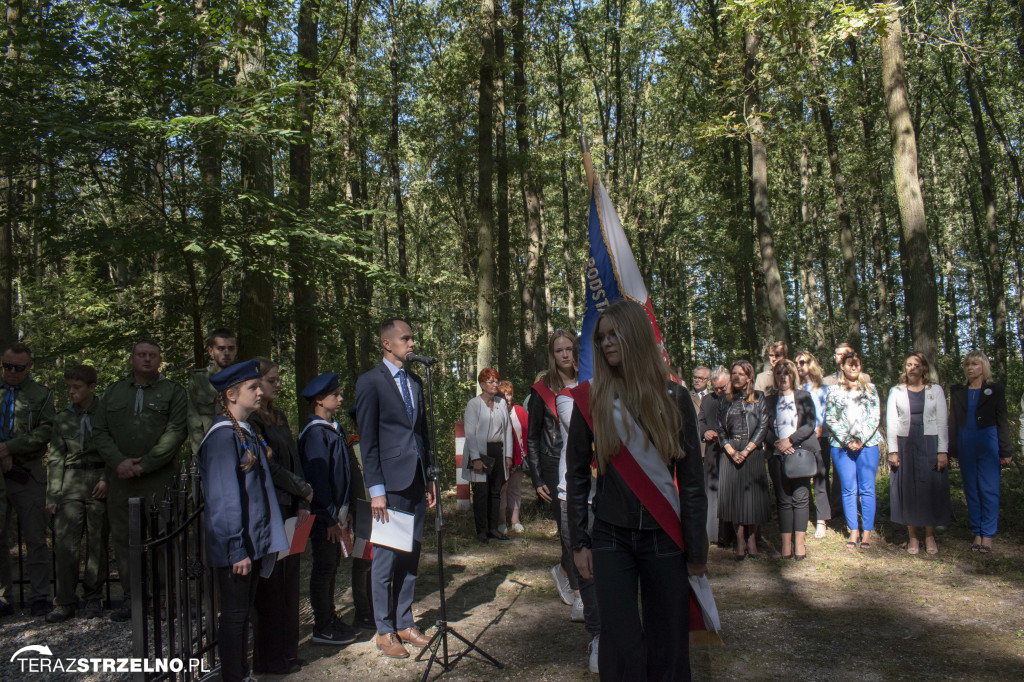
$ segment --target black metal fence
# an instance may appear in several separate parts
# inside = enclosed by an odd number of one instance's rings
[[[217,611],[212,571],[207,569],[201,494],[197,472],[182,474],[178,490],[167,490],[163,499],[146,506],[142,498],[129,499],[129,527],[132,630],[132,657],[155,663],[148,671],[135,673],[134,678],[139,681],[172,680],[176,682],[200,680],[216,671]]]

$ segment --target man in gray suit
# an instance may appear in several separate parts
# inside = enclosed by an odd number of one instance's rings
[[[405,369],[405,359],[414,349],[415,343],[410,325],[400,318],[391,318],[382,323],[379,334],[384,357],[380,364],[359,377],[356,388],[355,412],[360,434],[360,445],[365,482],[369,490],[372,516],[379,521],[388,521],[388,508],[414,514],[415,537],[412,552],[405,552],[379,545],[374,547],[372,563],[372,595],[377,630],[376,645],[385,655],[394,658],[406,658],[409,654],[402,642],[422,647],[430,641],[414,624],[412,606],[426,507],[433,507],[436,501],[434,482],[427,477],[431,467],[429,440],[421,379]]]

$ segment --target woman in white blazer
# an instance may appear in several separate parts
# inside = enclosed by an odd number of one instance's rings
[[[949,526],[951,516],[948,470],[948,445],[947,406],[943,388],[930,382],[930,366],[923,354],[914,352],[907,357],[899,383],[890,390],[887,406],[887,438],[891,471],[890,487],[891,521],[908,527],[908,554],[917,555],[921,549],[916,527],[925,527],[925,546],[928,554],[937,554],[938,550],[935,534],[935,526]]]
[[[478,375],[481,394],[471,399],[467,404],[464,415],[465,439],[463,459],[463,477],[471,484],[474,516],[477,538],[481,543],[486,543],[492,538],[502,541],[508,541],[509,537],[498,530],[499,518],[500,492],[511,467],[513,451],[512,430],[508,409],[498,391],[501,379],[497,371],[491,368],[483,368]]]

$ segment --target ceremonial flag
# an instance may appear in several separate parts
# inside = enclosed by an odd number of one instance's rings
[[[590,208],[588,226],[590,248],[586,274],[586,308],[580,342],[579,381],[587,381],[593,377],[593,356],[592,337],[599,314],[612,303],[625,297],[642,305],[647,311],[664,358],[668,365],[668,358],[647,290],[619,218],[607,191],[594,171],[589,151],[583,153],[590,187]]]

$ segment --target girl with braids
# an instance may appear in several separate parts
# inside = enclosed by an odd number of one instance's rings
[[[259,576],[267,577],[273,571],[275,553],[289,548],[268,465],[268,450],[262,439],[256,436],[246,420],[260,405],[262,396],[259,362],[252,360],[227,367],[211,377],[211,383],[217,391],[222,414],[215,418],[197,453],[205,501],[204,517],[209,561],[215,570],[220,596],[220,612],[218,632],[222,677],[225,682],[241,681],[248,677],[249,612],[253,605]]]
[[[688,575],[705,575],[708,549],[706,530],[707,503],[695,411],[687,389],[671,382],[646,309],[625,299],[609,306],[599,317],[594,334],[594,379],[570,390],[574,401],[568,433],[567,464],[568,513],[576,566],[584,579],[594,578],[602,626],[597,661],[602,680],[690,680],[689,631],[691,616]],[[592,506],[593,526],[588,530],[588,500],[591,489],[591,462],[595,455],[598,470]]]

